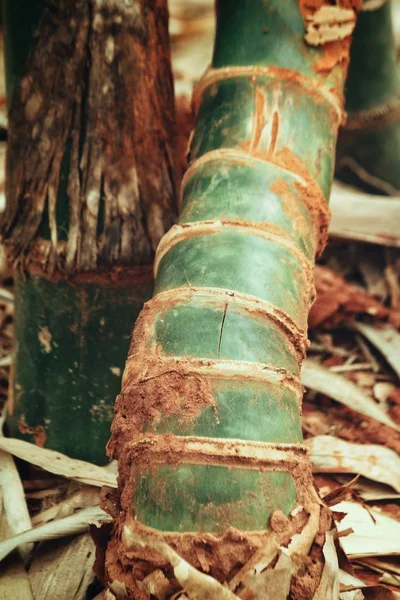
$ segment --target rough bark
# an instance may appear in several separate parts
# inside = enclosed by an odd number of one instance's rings
[[[170,225],[175,192],[173,158],[173,88],[169,62],[166,1],[80,0],[51,1],[47,3],[38,31],[35,47],[28,61],[25,73],[15,91],[11,108],[7,168],[7,208],[2,219],[1,230],[8,255],[13,263],[22,264],[24,268],[50,274],[56,271],[72,273],[117,265],[148,264],[161,237]]]

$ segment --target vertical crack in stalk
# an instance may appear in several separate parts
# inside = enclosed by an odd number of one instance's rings
[[[218,343],[218,347],[217,358],[220,358],[221,343],[222,341],[223,332],[226,316],[228,308],[228,301],[226,301],[224,308],[222,319],[219,336]]]

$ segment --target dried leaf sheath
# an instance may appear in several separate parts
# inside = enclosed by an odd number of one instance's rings
[[[168,14],[165,0],[126,2],[122,0],[47,1],[35,3],[36,19],[43,12],[29,59],[15,47],[20,31],[20,12],[30,16],[31,3],[6,1],[9,94],[15,88],[11,105],[7,173],[7,207],[0,226],[9,260],[17,266],[15,327],[17,343],[15,360],[14,393],[10,424],[12,433],[73,456],[96,462],[105,462],[105,448],[112,416],[112,400],[120,389],[120,378],[129,344],[129,335],[144,301],[150,297],[153,286],[151,266],[158,241],[171,224],[175,202],[174,143],[174,103],[168,39]]]
[[[210,581],[188,569],[186,583],[177,570],[185,568],[164,542],[196,569],[226,585],[213,597],[284,598],[310,598],[316,595],[323,566],[325,532],[330,521],[313,493],[310,466],[301,442],[300,414],[302,394],[298,371],[307,346],[306,333],[307,314],[313,297],[313,268],[315,256],[324,246],[329,215],[327,204],[331,184],[337,131],[342,118],[343,90],[350,40],[347,33],[342,41],[341,14],[329,12],[339,30],[338,39],[311,49],[304,41],[305,25],[319,19],[318,6],[300,11],[296,1],[255,0],[235,3],[217,1],[217,29],[212,68],[205,74],[194,95],[198,113],[191,149],[191,164],[183,180],[180,220],[161,241],[155,259],[156,289],[137,322],[113,425],[109,452],[119,459],[120,512],[106,558],[109,580],[124,581],[131,598],[149,598],[149,582],[161,571],[171,586],[167,599],[182,589],[188,598],[205,598]],[[276,548],[298,533],[289,549],[303,557],[294,560]],[[351,11],[354,26],[356,12],[347,3],[346,32]],[[312,583],[305,596],[306,579]]]

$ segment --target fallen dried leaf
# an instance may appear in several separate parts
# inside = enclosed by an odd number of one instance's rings
[[[345,501],[336,505],[334,509],[346,513],[346,517],[336,524],[339,532],[349,528],[353,529],[354,533],[345,537],[341,538],[341,543],[346,554],[352,559],[373,556],[400,555],[400,523],[393,519],[374,510],[367,511],[360,503]]]
[[[96,506],[100,506],[100,491],[97,487],[85,485],[72,493],[63,500],[36,514],[32,518],[32,525],[36,527],[56,518],[60,518],[68,516],[79,509]]]
[[[0,566],[0,600],[35,600],[31,588],[29,578],[21,558],[16,553],[6,559]],[[0,540],[9,536],[11,532],[5,513],[0,515]]]
[[[86,596],[86,589],[94,577],[92,568],[94,563],[95,553],[94,544],[89,534],[84,534],[77,537],[58,540],[41,544],[34,554],[32,563],[29,570],[29,577],[34,597],[41,600],[55,600],[56,598],[68,600],[84,600]]]
[[[400,379],[400,334],[390,323],[379,323],[369,324],[362,322],[355,322],[352,327],[364,336],[384,357],[394,370]]]
[[[302,368],[301,377],[302,382],[305,387],[323,394],[350,408],[389,426],[396,431],[400,431],[400,426],[395,423],[381,408],[373,399],[351,382],[344,377],[331,371],[312,360],[306,359],[303,364]]]
[[[49,540],[77,534],[87,531],[90,523],[110,521],[110,517],[102,510],[98,507],[90,507],[79,511],[67,517],[47,523],[38,527],[29,530],[0,542],[0,561],[21,544]]]
[[[32,525],[26,501],[25,494],[20,477],[13,460],[12,456],[7,452],[0,450],[0,489],[2,493],[2,501],[8,525],[12,535],[16,535],[31,528]],[[25,546],[20,546],[19,551],[22,558],[26,559],[32,550],[32,544]],[[2,436],[3,422],[5,415],[5,410],[0,422],[0,440],[5,440]]]
[[[166,600],[170,595],[173,590],[173,588],[169,581],[160,569],[157,569],[149,575],[143,579],[143,581],[137,584],[140,589],[145,592],[151,597],[155,598],[157,600]]]
[[[323,553],[325,561],[320,583],[312,600],[319,600],[336,599],[339,595],[339,579],[338,575],[339,570],[338,559],[334,541],[334,532],[328,531],[326,535],[325,543],[323,547]]]
[[[397,453],[388,448],[373,444],[357,444],[348,442],[333,436],[326,435],[308,439],[305,443],[309,450],[314,472],[339,473],[359,473],[368,478],[389,485],[400,493],[400,458]]]
[[[384,500],[400,500],[400,494],[393,492],[393,488],[391,486],[379,483],[363,477],[359,477],[355,482],[353,475],[340,474],[335,479],[344,485],[348,485],[350,481],[353,481],[351,487],[362,500],[369,502],[374,502]]]
[[[400,218],[400,197],[393,197],[376,196],[361,192],[354,188],[339,183],[335,181],[330,198],[332,217],[329,232],[332,237],[361,241],[390,246],[400,247],[400,235],[398,225]]]
[[[0,600],[35,600],[30,585],[29,577],[24,567],[21,559],[15,556],[11,556],[0,567]]]
[[[0,449],[28,462],[44,469],[54,474],[70,478],[80,482],[99,487],[106,485],[116,488],[116,474],[105,468],[97,466],[87,462],[69,458],[68,456],[52,450],[38,447],[30,443],[14,438],[0,438]]]
[[[177,553],[165,542],[152,536],[137,532],[132,527],[125,525],[122,538],[127,547],[146,547],[154,549],[166,559],[171,565],[173,569],[175,577],[186,593],[190,600],[239,600],[239,598],[227,588],[223,586],[214,578],[202,573],[193,567]]]

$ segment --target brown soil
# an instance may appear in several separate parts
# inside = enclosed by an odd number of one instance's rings
[[[318,265],[315,268],[315,281],[317,294],[315,303],[311,308],[308,319],[309,327],[312,329],[322,325],[327,328],[331,328],[342,322],[351,315],[363,314],[372,316],[376,319],[383,319],[387,318],[390,311],[372,296],[363,290],[351,284],[347,283],[343,277],[326,267]]]
[[[195,535],[190,533],[179,535],[168,534],[162,535],[141,525],[137,522],[121,513],[115,525],[114,532],[108,546],[105,566],[109,581],[116,580],[124,582],[129,592],[129,598],[137,599],[148,598],[139,588],[137,584],[155,570],[160,569],[171,583],[175,593],[181,589],[174,577],[172,568],[168,561],[154,550],[148,548],[126,547],[122,539],[123,526],[133,527],[139,534],[142,530],[146,536],[164,539],[176,552],[198,570],[206,573],[221,582],[227,582],[238,573],[241,568],[257,556],[257,551],[262,548],[270,532],[241,532],[232,528],[220,534],[210,534],[204,533]],[[321,513],[320,525],[309,557],[299,557],[299,565],[304,565],[293,580],[292,591],[300,591],[301,595],[292,595],[293,599],[298,600],[309,599],[308,591],[317,588],[324,561],[317,563],[325,537],[325,532],[330,526],[329,512],[324,508]],[[277,541],[280,545],[287,546],[295,533],[300,533],[307,521],[307,513],[303,510],[289,520],[285,529],[278,533]]]
[[[46,442],[47,437],[46,435],[45,428],[41,425],[34,427],[30,427],[26,421],[24,416],[22,415],[19,420],[18,424],[18,428],[21,434],[26,435],[32,435],[34,438],[34,443],[40,447],[44,447]]]

